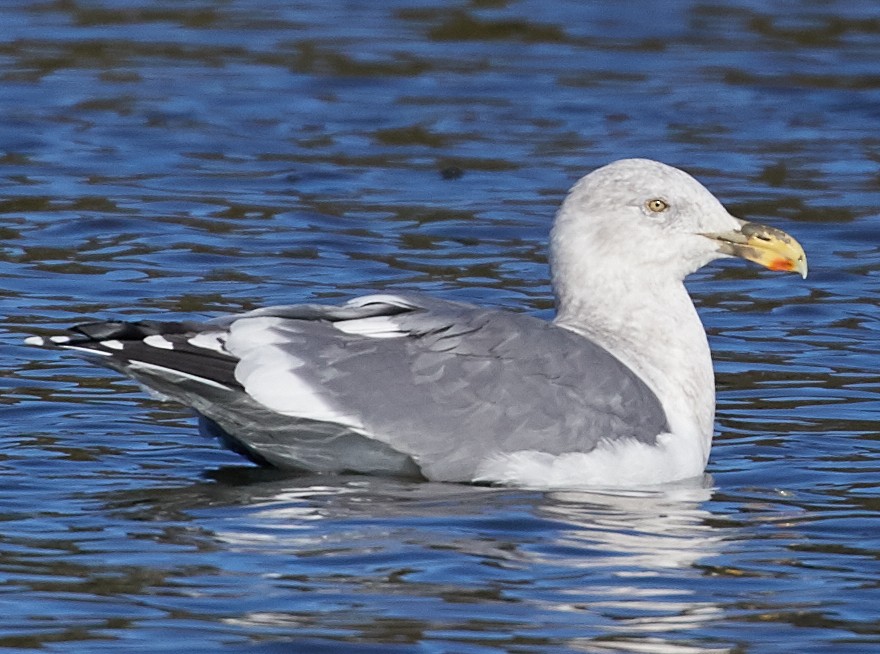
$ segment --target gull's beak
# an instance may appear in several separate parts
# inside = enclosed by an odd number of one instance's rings
[[[805,279],[808,271],[806,257],[802,247],[796,240],[784,231],[764,225],[736,219],[739,224],[737,228],[726,232],[701,234],[719,243],[719,252],[753,261],[771,270],[797,272]]]

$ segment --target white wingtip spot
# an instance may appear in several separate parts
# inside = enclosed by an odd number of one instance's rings
[[[109,349],[118,351],[124,349],[124,346],[122,342],[118,340],[106,340],[100,342],[100,345]]]
[[[173,343],[163,336],[158,334],[148,336],[143,339],[144,344],[161,349],[172,350],[174,349]]]
[[[224,343],[227,336],[226,332],[202,332],[186,340],[191,346],[215,351],[221,353],[226,353]]]
[[[46,344],[44,338],[39,336],[31,336],[24,339],[24,343],[27,345],[36,346],[43,346]]]

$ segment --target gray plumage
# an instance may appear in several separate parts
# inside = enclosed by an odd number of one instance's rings
[[[411,307],[406,311],[380,301],[362,306],[379,317],[389,312],[389,321],[406,336],[386,338],[341,333],[325,320],[286,319],[270,328],[283,337],[279,352],[306,362],[298,374],[344,415],[356,415],[368,435],[415,459],[425,475],[433,479],[472,480],[479,461],[489,453],[507,453],[535,448],[553,454],[591,451],[601,438],[635,438],[650,443],[666,425],[662,407],[644,383],[610,354],[572,332],[526,315],[495,311],[410,294],[396,296]]]
[[[144,336],[159,333],[154,324],[120,323],[116,333],[104,325],[85,329],[101,339],[86,335],[65,345],[107,352],[102,343],[120,339],[124,347],[95,361],[123,372],[165,396],[193,407],[217,426],[205,421],[202,429],[219,437],[226,445],[260,463],[288,469],[337,470],[424,476],[447,481],[471,481],[483,457],[536,448],[551,454],[592,451],[600,439],[634,438],[651,445],[667,424],[661,405],[644,383],[612,355],[574,333],[525,314],[496,311],[409,293],[378,296],[360,305],[326,306],[310,304],[272,307],[204,323],[163,323],[164,337],[174,349],[138,345]],[[340,417],[340,423],[299,418],[267,408],[254,399],[236,368],[247,370],[247,377],[289,372],[295,364],[297,377]],[[381,318],[400,335],[380,338],[340,330],[348,321]],[[270,357],[261,357],[261,348],[249,349],[229,333],[247,327],[251,340],[277,342]],[[198,334],[218,334],[230,356],[188,344]],[[162,368],[132,366],[131,360]],[[302,410],[292,402],[289,411]]]
[[[67,334],[27,339],[30,344],[73,349],[128,375],[159,394],[194,408],[201,416],[201,430],[259,464],[288,469],[418,475],[441,481],[492,481],[546,486],[562,485],[656,483],[700,474],[708,459],[714,411],[714,381],[706,336],[683,282],[684,276],[713,259],[739,255],[777,270],[807,271],[803,250],[787,233],[733,218],[705,188],[682,171],[648,160],[623,160],[588,174],[573,188],[558,213],[550,242],[558,313],[554,321],[430,298],[417,293],[389,293],[358,298],[339,306],[308,304],[271,307],[204,322],[91,323],[74,327]]]

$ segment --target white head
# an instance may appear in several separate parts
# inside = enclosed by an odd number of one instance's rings
[[[679,283],[689,274],[715,259],[732,256],[750,259],[775,270],[794,270],[806,276],[806,260],[802,249],[793,238],[779,230],[743,221],[731,215],[705,187],[687,173],[659,162],[643,159],[624,159],[591,172],[575,184],[558,212],[551,236],[551,259],[554,271],[554,285],[560,302],[591,290],[574,286],[590,286],[613,278],[617,285]]]

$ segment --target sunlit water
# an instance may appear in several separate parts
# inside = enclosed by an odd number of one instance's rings
[[[657,652],[868,652],[880,650],[880,562],[877,309],[880,220],[880,26],[874,2],[470,2],[132,2],[9,2],[0,7],[0,261],[2,449],[0,453],[0,647],[49,651],[418,652]],[[784,228],[803,242],[811,261],[807,282],[733,262],[721,262],[693,276],[690,285],[709,332],[717,363],[718,432],[707,479],[654,493],[546,493],[353,477],[286,477],[260,470],[198,437],[187,411],[147,399],[132,383],[66,355],[20,346],[23,335],[89,318],[212,315],[270,303],[337,298],[381,288],[411,289],[549,316],[552,305],[543,248],[552,213],[573,180],[596,166],[624,156],[647,156],[689,169],[739,214]]]

